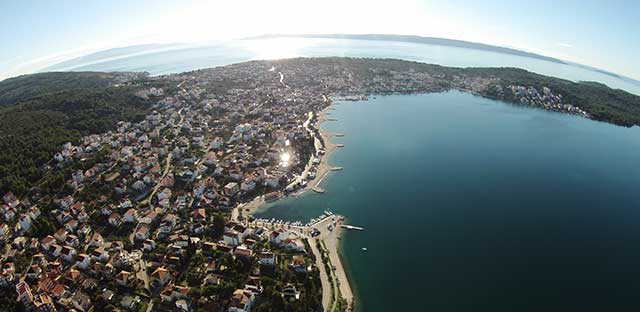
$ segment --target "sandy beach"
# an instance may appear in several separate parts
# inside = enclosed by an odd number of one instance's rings
[[[325,310],[329,310],[331,303],[335,304],[335,302],[338,298],[338,292],[341,298],[345,299],[348,305],[348,311],[353,310],[354,298],[350,283],[339,254],[340,242],[341,237],[346,230],[339,226],[344,222],[343,218],[338,215],[333,218],[327,218],[313,225],[313,227],[321,230],[321,234],[318,237],[311,239],[312,252],[315,254],[318,267],[321,275],[321,280],[325,276],[329,279],[322,281],[323,285],[323,303]],[[331,271],[327,272],[321,259],[320,252],[316,246],[316,241],[321,241],[325,246],[332,269]],[[332,230],[328,230],[327,226],[334,223],[335,225]],[[339,291],[335,292],[332,298],[331,286]],[[328,288],[324,286],[327,282],[331,287]]]
[[[325,148],[325,154],[322,156],[321,161],[317,168],[316,175],[314,179],[310,181],[305,189],[307,189],[315,187],[319,187],[321,183],[329,172],[330,172],[332,167],[329,161],[330,157],[337,147],[331,140],[334,134],[322,128],[322,123],[328,120],[327,116],[334,104],[327,107],[318,114],[317,123],[316,123],[320,134],[323,140]]]
[[[338,292],[333,292],[332,288],[339,290],[340,297],[346,300],[350,310],[353,309],[353,294],[349,281],[338,252],[340,245],[340,236],[346,231],[339,226],[344,221],[336,216],[332,218],[327,218],[309,227],[303,227],[306,234],[313,227],[321,230],[322,234],[315,238],[310,238],[312,248],[311,252],[315,254],[318,262],[317,265],[321,272],[321,279],[323,291],[323,298],[322,302],[325,310],[333,306],[338,298]],[[309,181],[305,187],[289,195],[296,196],[306,191],[312,190],[325,192],[320,186],[328,174],[333,171],[342,170],[342,168],[332,166],[329,162],[331,155],[338,148],[338,144],[331,141],[331,138],[335,136],[344,136],[341,134],[337,135],[322,128],[323,122],[336,120],[328,117],[334,104],[332,103],[320,112],[317,117],[316,125],[324,143],[325,154],[321,156],[320,164],[316,167],[316,174],[315,178]],[[237,220],[240,215],[244,217],[252,215],[262,207],[266,202],[263,196],[258,196],[254,200],[240,205],[232,211],[232,219]],[[316,241],[321,241],[325,247],[332,267],[331,271],[327,272],[324,265],[321,260],[320,251],[316,246]],[[327,226],[335,220],[336,225],[332,230],[328,230]]]

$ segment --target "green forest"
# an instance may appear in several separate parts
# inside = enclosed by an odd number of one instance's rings
[[[12,85],[30,95],[19,96],[20,100],[13,104],[0,109],[0,183],[0,194],[10,190],[18,194],[23,194],[36,182],[41,178],[41,167],[52,159],[54,153],[66,142],[76,142],[84,135],[109,131],[119,121],[136,121],[144,118],[152,102],[133,95],[141,87],[137,85],[114,87],[95,82],[84,84],[88,87],[65,88],[61,91],[51,92],[59,82],[55,81],[60,75],[64,81],[76,81],[71,78],[75,74],[80,81],[86,78],[87,73],[49,73],[34,75],[28,84],[41,83],[42,88],[32,88],[17,85],[15,80],[4,81],[0,83],[0,90],[4,91],[0,97],[0,103],[8,103],[20,93],[14,92],[4,84]],[[10,98],[4,98],[4,94],[9,94]]]
[[[513,84],[517,85],[532,86],[540,89],[545,86],[561,94],[567,103],[577,106],[591,114],[595,120],[603,121],[623,126],[629,127],[640,124],[640,96],[635,95],[619,89],[613,89],[603,84],[595,82],[577,82],[536,74],[522,69],[512,68],[469,68],[461,70],[471,76],[493,77],[499,78],[503,85]]]

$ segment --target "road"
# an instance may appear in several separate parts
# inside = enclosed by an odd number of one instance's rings
[[[319,273],[321,282],[322,290],[322,305],[324,311],[328,311],[329,305],[333,302],[335,302],[335,297],[332,297],[331,284],[328,277],[328,273],[326,272],[326,268],[322,260],[321,254],[316,245],[316,239],[314,239],[309,241],[309,244],[316,259],[316,265],[319,269]]]
[[[313,161],[314,156],[311,156],[303,171],[300,175],[296,175],[295,179],[287,185],[286,189],[293,187],[307,179],[309,172],[313,166],[312,159]],[[314,142],[315,150],[317,153],[319,146],[319,141],[312,129],[309,128],[309,125],[314,116],[314,112],[309,112],[307,120],[303,123],[303,127],[308,131],[310,135],[314,137]]]
[[[168,153],[167,157],[166,158],[165,168],[161,177],[154,187],[152,192],[148,199],[150,208],[153,208],[152,201],[153,197],[160,187],[162,181],[166,176],[169,172],[171,168],[172,153]],[[180,116],[180,120],[177,126],[180,127],[184,121],[184,117],[182,114],[183,107],[177,112]]]
[[[285,88],[289,88],[289,86],[284,83],[284,74],[283,76],[282,72],[278,72],[280,76],[280,82]]]
[[[321,231],[320,235],[314,239],[313,245],[315,244],[315,240],[320,240],[324,241],[329,257],[333,269],[331,273],[335,288],[340,290],[341,297],[347,301],[349,307],[348,310],[353,310],[353,295],[350,284],[338,253],[340,235],[344,232],[339,226],[342,222],[338,216],[335,217],[327,218],[315,224],[314,227]],[[329,231],[327,227],[329,224],[333,224],[333,230]],[[320,258],[320,264],[318,264],[319,267],[322,262]]]

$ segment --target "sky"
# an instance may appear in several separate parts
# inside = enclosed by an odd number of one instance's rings
[[[517,1],[495,0],[476,1],[466,0],[431,1],[425,0],[325,0],[321,1],[293,0],[271,1],[263,0],[183,1],[161,0],[123,1],[47,0],[1,0],[0,8],[0,79],[35,71],[64,60],[109,48],[148,43],[198,43],[272,33],[287,34],[324,34],[333,33],[356,34],[397,34],[449,38],[510,47],[596,67],[640,80],[640,1],[610,0],[555,1],[545,0]]]

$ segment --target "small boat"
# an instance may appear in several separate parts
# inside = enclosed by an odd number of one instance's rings
[[[362,248],[363,251],[367,251],[367,248],[365,247]]]

